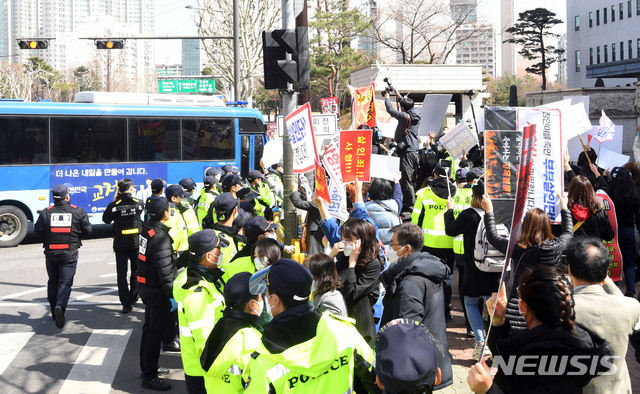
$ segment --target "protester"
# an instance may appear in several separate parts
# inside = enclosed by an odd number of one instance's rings
[[[448,209],[445,213],[445,228],[447,235],[454,236],[462,234],[464,243],[464,279],[461,292],[465,295],[463,300],[468,318],[475,337],[475,346],[472,357],[477,360],[480,356],[483,349],[487,349],[484,345],[485,336],[484,335],[482,314],[483,306],[493,291],[498,288],[500,273],[483,272],[476,266],[474,257],[476,234],[479,224],[486,213],[480,208],[485,190],[484,183],[480,180],[472,189],[471,207],[461,212],[458,217],[454,220],[453,199],[447,202]]]
[[[320,313],[329,312],[335,315],[347,316],[347,308],[342,294],[340,290],[342,286],[342,278],[338,275],[334,261],[331,257],[323,253],[316,253],[308,256],[305,260],[304,264],[309,270],[313,276],[313,284],[312,288],[313,296],[313,303],[317,312]]]
[[[634,297],[635,293],[635,268],[634,270],[636,251],[634,229],[640,229],[640,197],[635,186],[631,175],[628,170],[621,167],[615,167],[611,172],[611,180],[608,193],[615,206],[617,222],[618,242],[622,258],[625,287],[625,296]]]
[[[635,300],[623,296],[623,294],[608,276],[608,271],[610,260],[610,253],[599,238],[577,238],[568,245],[566,252],[566,257],[569,268],[575,304],[575,322],[581,324],[611,343],[616,358],[612,360],[616,370],[614,374],[598,376],[592,379],[584,389],[584,393],[594,394],[617,393],[632,393],[632,388],[629,373],[625,359],[630,341],[636,351],[640,350],[640,304]]]
[[[282,248],[281,250],[281,245],[277,240],[270,238],[263,238],[258,240],[255,244],[254,252],[253,257],[253,261],[257,271],[267,267],[271,265],[281,258]]]
[[[586,177],[579,175],[574,178],[569,184],[568,197],[568,207],[571,211],[575,237],[584,236],[591,236],[605,241],[609,241],[613,239],[615,235],[607,214],[602,208],[602,204],[598,200],[591,184]]]
[[[374,178],[369,189],[369,198],[371,199],[364,204],[371,217],[378,227],[378,235],[381,242],[387,247],[391,241],[391,235],[389,231],[392,227],[399,225],[401,221],[399,216],[402,208],[402,193],[399,182],[402,173],[398,172],[396,175],[394,184],[387,180],[382,178]]]
[[[555,268],[567,269],[561,266],[562,261],[561,257],[568,243],[573,237],[573,230],[571,214],[567,207],[568,199],[559,195],[561,206],[561,216],[562,234],[558,237],[553,237],[550,220],[546,213],[538,208],[532,208],[526,214],[521,229],[521,234],[514,248],[511,261],[511,274],[513,278],[513,283],[520,283],[519,278],[524,271],[537,265],[545,265]],[[497,233],[492,201],[485,195],[482,200],[481,206],[485,213],[484,219],[488,242],[499,251],[506,254],[509,241],[508,237],[500,237]],[[526,329],[527,325],[518,308],[518,301],[517,286],[513,286],[509,295],[509,301],[507,309],[507,316],[513,329],[518,330]]]
[[[294,181],[291,186],[292,192],[289,197],[294,207],[307,212],[305,223],[306,227],[306,237],[304,241],[306,245],[306,251],[308,255],[323,252],[324,248],[322,241],[324,235],[320,227],[322,223],[318,207],[313,201],[307,201],[306,196],[303,197],[298,188],[298,184]]]

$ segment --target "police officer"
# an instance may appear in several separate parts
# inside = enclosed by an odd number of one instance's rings
[[[207,339],[217,321],[221,318],[224,307],[224,298],[222,294],[224,284],[221,279],[224,272],[218,268],[218,262],[221,256],[221,249],[227,246],[226,241],[218,237],[212,229],[206,229],[189,236],[189,253],[191,262],[187,269],[180,273],[174,282],[173,291],[174,298],[178,304],[178,318],[182,360],[188,394],[206,393],[204,382],[204,371],[201,366],[200,359]]]
[[[264,169],[265,173],[265,177],[264,181],[269,187],[271,191],[275,194],[276,198],[275,204],[278,206],[282,206],[284,190],[284,187],[282,179],[283,173],[283,164],[280,162],[273,165],[267,169]],[[262,160],[260,165],[263,165]]]
[[[237,194],[243,187],[243,182],[241,177],[235,174],[231,173],[223,177],[221,182],[222,186],[222,192],[231,192],[235,198],[238,198]]]
[[[266,237],[276,238],[275,232],[281,225],[268,222],[264,217],[256,216],[247,221],[243,226],[243,231],[248,241],[244,246],[231,260],[225,267],[226,272],[224,279],[227,280],[237,273],[242,272],[248,272],[253,273],[256,271],[253,259],[254,244],[260,239]]]
[[[264,176],[262,172],[254,169],[253,171],[249,172],[248,178],[250,190],[258,195],[256,206],[256,213],[261,216],[265,216],[266,220],[272,220],[273,215],[272,211],[276,204],[276,197],[274,192],[272,192],[267,184],[263,182]]]
[[[138,242],[142,224],[141,215],[144,210],[144,204],[139,200],[131,195],[134,191],[133,180],[125,178],[118,183],[118,189],[119,193],[115,200],[108,205],[103,214],[102,219],[104,223],[109,224],[113,222],[114,240],[113,247],[115,254],[119,298],[122,305],[122,313],[129,313],[132,309],[132,304],[138,300],[137,278]],[[129,286],[126,278],[129,260],[131,264],[131,273]]]
[[[173,241],[173,248],[179,255],[188,249],[188,237],[201,229],[195,213],[186,199],[191,195],[179,185],[171,185],[166,188],[166,196],[170,206],[170,217],[166,224],[171,228],[169,233]]]
[[[215,199],[219,194],[216,188],[216,178],[213,176],[206,176],[203,181],[204,186],[200,193],[200,195],[197,200],[196,209],[197,219],[199,223],[203,224],[205,218],[208,212],[211,205]],[[205,228],[204,224],[202,228]]]
[[[225,285],[223,293],[226,307],[223,312],[223,317],[217,322],[206,343],[201,359],[202,366],[205,371],[205,386],[208,393],[240,393],[244,391],[244,383],[247,379],[244,374],[251,355],[261,341],[260,317],[263,310],[263,300],[261,295],[251,295],[249,287],[250,273],[245,272],[234,275]]]
[[[196,188],[196,184],[192,178],[190,177],[185,177],[179,181],[179,185],[183,187],[183,188],[188,194],[187,201],[195,210],[196,208],[196,203],[195,205],[196,196],[195,198],[196,192],[195,194]]]
[[[147,208],[150,219],[140,235],[138,263],[138,274],[139,292],[145,305],[145,314],[140,346],[140,365],[143,376],[142,387],[154,390],[165,391],[171,389],[171,385],[158,377],[159,372],[168,372],[166,369],[159,371],[158,364],[162,340],[169,334],[173,337],[174,325],[174,320],[169,312],[176,310],[177,305],[173,297],[173,283],[176,276],[176,270],[173,263],[174,257],[171,238],[169,234],[169,227],[165,224],[169,218],[169,205],[167,199],[162,196],[149,201]]]
[[[91,234],[92,228],[85,210],[70,203],[70,198],[67,187],[63,184],[59,184],[52,189],[53,205],[41,211],[34,228],[35,233],[44,238],[44,251],[48,276],[47,293],[47,298],[50,304],[51,312],[57,328],[61,329],[65,323],[65,314],[77,265],[78,251],[82,244],[81,239]]]
[[[155,198],[164,196],[165,183],[161,178],[157,178],[152,181],[150,186],[152,194],[144,201],[145,205],[145,213],[147,209],[146,208],[150,200]],[[150,220],[147,212],[145,215],[145,224]]]
[[[289,259],[280,259],[270,266],[254,274],[251,279],[250,286],[252,294],[260,294],[266,289],[266,300],[274,318],[265,328],[261,342],[252,355],[248,365],[249,381],[246,389],[246,393],[348,393],[353,391],[354,373],[358,377],[368,392],[378,392],[375,385],[374,352],[355,328],[353,320],[328,313],[318,315],[309,301],[313,279],[311,273],[299,263]]]
[[[220,265],[225,267],[237,253],[238,251],[242,249],[247,242],[246,237],[239,233],[239,229],[234,226],[234,222],[238,215],[238,200],[234,198],[231,193],[222,193],[217,197],[212,205],[215,214],[217,218],[217,222],[211,226],[218,236],[218,237],[227,239],[230,245],[222,250],[222,259]]]

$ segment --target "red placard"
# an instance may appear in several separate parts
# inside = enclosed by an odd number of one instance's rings
[[[602,201],[602,207],[607,214],[615,234],[614,239],[609,242],[603,240],[603,243],[609,251],[611,255],[611,261],[609,267],[608,274],[614,282],[621,280],[622,268],[622,257],[618,242],[617,219],[614,204],[608,195],[603,190],[599,190],[596,194],[599,201]]]
[[[349,130],[347,131],[341,131],[340,138],[340,163],[343,183],[349,183],[357,179],[364,182],[370,182],[370,166],[371,156],[372,134],[372,130]]]
[[[371,85],[361,88],[354,89],[353,107],[353,127],[358,127],[362,125],[367,125],[372,128],[376,126],[375,93],[375,84],[371,84]]]
[[[324,169],[316,157],[315,166],[316,164],[315,173],[315,186],[317,195],[331,205],[330,195],[327,183],[326,174]]]

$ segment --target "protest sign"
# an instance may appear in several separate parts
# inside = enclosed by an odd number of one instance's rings
[[[520,160],[522,143],[522,132],[518,131],[503,131],[485,130],[485,180],[486,192],[491,199],[500,198],[514,199],[516,195],[516,189],[518,172]]]
[[[283,155],[283,142],[280,138],[275,140],[269,141],[265,144],[262,158],[263,164],[265,168],[282,161]]]
[[[424,98],[420,112],[420,122],[418,128],[418,136],[428,136],[430,132],[435,132],[437,135],[441,129],[448,106],[451,101],[452,95],[450,94],[428,94]]]
[[[601,143],[607,141],[611,141],[613,138],[615,130],[615,126],[612,121],[608,118],[603,110],[601,112],[601,116],[599,120],[599,125],[595,129],[593,136],[594,139]]]
[[[374,96],[375,98],[375,83],[368,86],[354,89],[352,94],[353,98],[352,112],[353,121],[352,126],[356,128],[362,125],[367,125],[372,128],[376,126],[376,113]]]
[[[337,132],[332,139],[332,141],[327,148],[322,158],[322,162],[329,175],[331,179],[336,181],[338,185],[342,185],[342,176],[340,168],[340,152],[339,148],[340,136],[340,132]]]
[[[625,155],[614,152],[608,149],[603,147],[598,147],[598,155],[596,161],[597,166],[603,169],[607,169],[611,170],[615,167],[623,166],[625,164],[629,162],[630,156]]]
[[[322,110],[322,114],[334,114],[339,118],[340,113],[339,108],[338,101],[337,97],[329,97],[327,98],[322,98],[320,99]]]
[[[445,148],[454,159],[461,157],[465,151],[467,152],[476,145],[478,145],[478,141],[477,134],[469,129],[465,122],[460,122],[443,136],[440,141]]]
[[[315,166],[316,166],[315,171],[315,188],[318,196],[328,203],[331,203],[330,193],[328,188],[325,170],[324,169],[316,157]]]
[[[294,173],[303,173],[314,169],[316,158],[317,157],[315,145],[315,140],[311,118],[311,112],[309,103],[306,103],[291,114],[287,116],[285,120],[294,155],[293,170]]]
[[[615,235],[613,240],[609,241],[605,240],[603,242],[604,246],[608,249],[611,255],[611,262],[610,262],[608,274],[613,281],[620,281],[622,272],[622,258],[620,248],[618,242],[618,238],[617,219],[614,204],[608,195],[603,190],[598,190],[596,193],[597,198],[602,204],[603,209],[607,214]]]
[[[331,199],[331,203],[328,207],[329,214],[333,217],[340,220],[345,221],[349,218],[349,214],[347,210],[347,204],[346,191],[345,186],[331,178],[329,185],[329,190]]]
[[[372,134],[371,130],[349,130],[340,132],[340,164],[343,183],[349,183],[357,179],[364,182],[370,182],[370,166],[371,154]]]
[[[399,171],[400,159],[399,157],[384,155],[371,154],[371,160],[370,173],[371,177],[387,179],[393,181],[397,172]]]

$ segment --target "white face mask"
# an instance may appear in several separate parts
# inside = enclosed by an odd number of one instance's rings
[[[257,310],[252,308],[251,310],[253,311],[256,316],[261,316],[264,309],[264,304],[263,302],[259,302],[254,300],[255,301],[254,303],[260,306],[258,308]]]
[[[268,259],[265,257],[258,257],[254,259],[254,264],[257,272],[267,267]]]
[[[318,281],[314,279],[312,283],[311,290],[312,294],[313,293],[317,292],[318,285]]]
[[[390,264],[394,264],[398,262],[400,258],[398,255],[398,251],[402,250],[404,247],[396,251],[391,247],[389,247],[389,248],[387,251],[387,259]]]
[[[351,254],[353,250],[353,246],[349,243],[346,243],[345,248],[344,246],[343,252],[344,256],[345,256],[349,257]]]
[[[271,306],[269,302],[269,298],[273,296],[274,295],[269,295],[271,296],[266,297],[266,311],[268,315],[272,315],[271,310]]]

